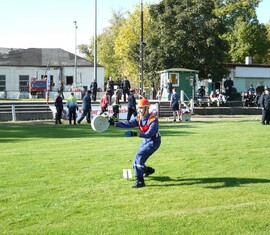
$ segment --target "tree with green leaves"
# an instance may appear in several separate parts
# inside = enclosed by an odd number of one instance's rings
[[[225,1],[221,0],[216,0],[216,6],[215,14],[222,19],[225,25],[227,30],[223,37],[229,43],[230,47],[228,54],[228,62],[241,63],[244,61],[246,56],[252,56],[253,62],[257,63],[261,63],[266,62],[267,58],[267,53],[269,49],[269,41],[267,38],[267,31],[264,25],[259,23],[257,19],[256,10],[261,0],[229,0]]]
[[[234,29],[228,36],[228,41],[230,45],[230,49],[229,54],[232,62],[237,63],[243,63],[246,56],[252,56],[254,63],[263,63],[267,61],[267,57],[268,51],[270,47],[270,42],[267,38],[267,30],[264,24],[259,24],[258,21],[245,22],[239,17],[237,21]]]
[[[129,77],[130,81],[136,86],[139,86],[140,62],[140,23],[141,10],[138,4],[132,12],[128,12],[128,16],[124,24],[120,27],[118,35],[115,41],[115,52],[117,57],[121,58],[121,63],[123,66],[123,71],[122,69],[124,75]],[[149,5],[144,5],[144,34],[147,35],[149,34],[149,26],[151,19],[149,13]],[[149,85],[148,79],[146,79],[146,83]]]
[[[267,30],[267,38],[270,43],[270,23],[266,23],[268,24],[265,24],[265,26]],[[268,55],[267,53],[266,63],[269,64],[270,64],[270,49],[268,49]]]
[[[182,67],[201,71],[198,75],[202,78],[206,78],[210,75],[215,80],[220,80],[227,73],[222,65],[226,59],[226,53],[228,49],[227,42],[220,37],[226,32],[223,22],[214,14],[215,6],[214,1],[192,0],[188,1],[184,0],[164,0],[159,4],[151,6],[150,10],[150,14],[153,19],[151,27],[152,36],[147,43],[146,68],[149,73],[152,70],[161,70],[169,68]]]
[[[215,11],[214,11],[217,16],[221,18],[228,31],[233,31],[237,21],[239,17],[245,22],[249,22],[252,20],[257,20],[256,9],[262,0],[225,0],[227,1],[221,0],[214,0],[216,7]]]

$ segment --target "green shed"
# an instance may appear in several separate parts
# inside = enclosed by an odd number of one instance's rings
[[[169,98],[169,94],[167,90],[167,86],[169,80],[170,81],[172,82],[173,89],[174,87],[179,95],[181,90],[183,90],[185,94],[184,96],[184,100],[187,100],[191,98],[194,98],[195,92],[195,80],[197,79],[199,71],[183,68],[170,68],[172,69],[168,69],[161,71],[159,71],[160,75],[160,85],[162,93],[161,101],[167,101],[171,98]]]

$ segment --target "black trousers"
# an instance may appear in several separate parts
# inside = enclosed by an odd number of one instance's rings
[[[134,116],[137,116],[137,110],[136,109],[128,108],[127,120],[130,120],[133,113]]]
[[[270,110],[268,110],[262,109],[262,124],[267,124],[268,126],[270,119]]]
[[[82,115],[78,121],[79,124],[86,116],[87,123],[90,123],[91,121],[91,110],[83,110],[83,111]]]
[[[96,101],[96,98],[97,92],[95,91],[92,92],[92,97],[93,101]]]
[[[72,119],[74,123],[75,126],[76,124],[76,110],[69,110],[69,123],[71,126],[72,123]]]
[[[114,105],[113,107],[112,105],[113,111],[113,116],[117,119],[119,119],[119,106],[118,105]]]
[[[124,103],[125,101],[126,103],[126,99],[129,95],[130,94],[129,89],[125,89],[124,87],[123,92]]]
[[[59,124],[57,123],[62,124],[61,120],[62,114],[63,109],[59,108],[61,109],[57,109],[57,111],[55,119],[55,124]]]

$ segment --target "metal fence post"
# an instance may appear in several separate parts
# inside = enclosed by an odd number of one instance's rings
[[[15,105],[12,105],[12,121],[15,122],[16,120],[16,114],[15,109]]]

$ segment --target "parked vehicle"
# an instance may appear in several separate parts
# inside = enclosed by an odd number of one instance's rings
[[[32,96],[37,96],[35,97],[40,98],[45,97],[45,93],[47,90],[47,79],[32,79],[29,86],[29,91]],[[52,84],[50,84],[50,91],[52,91]]]

